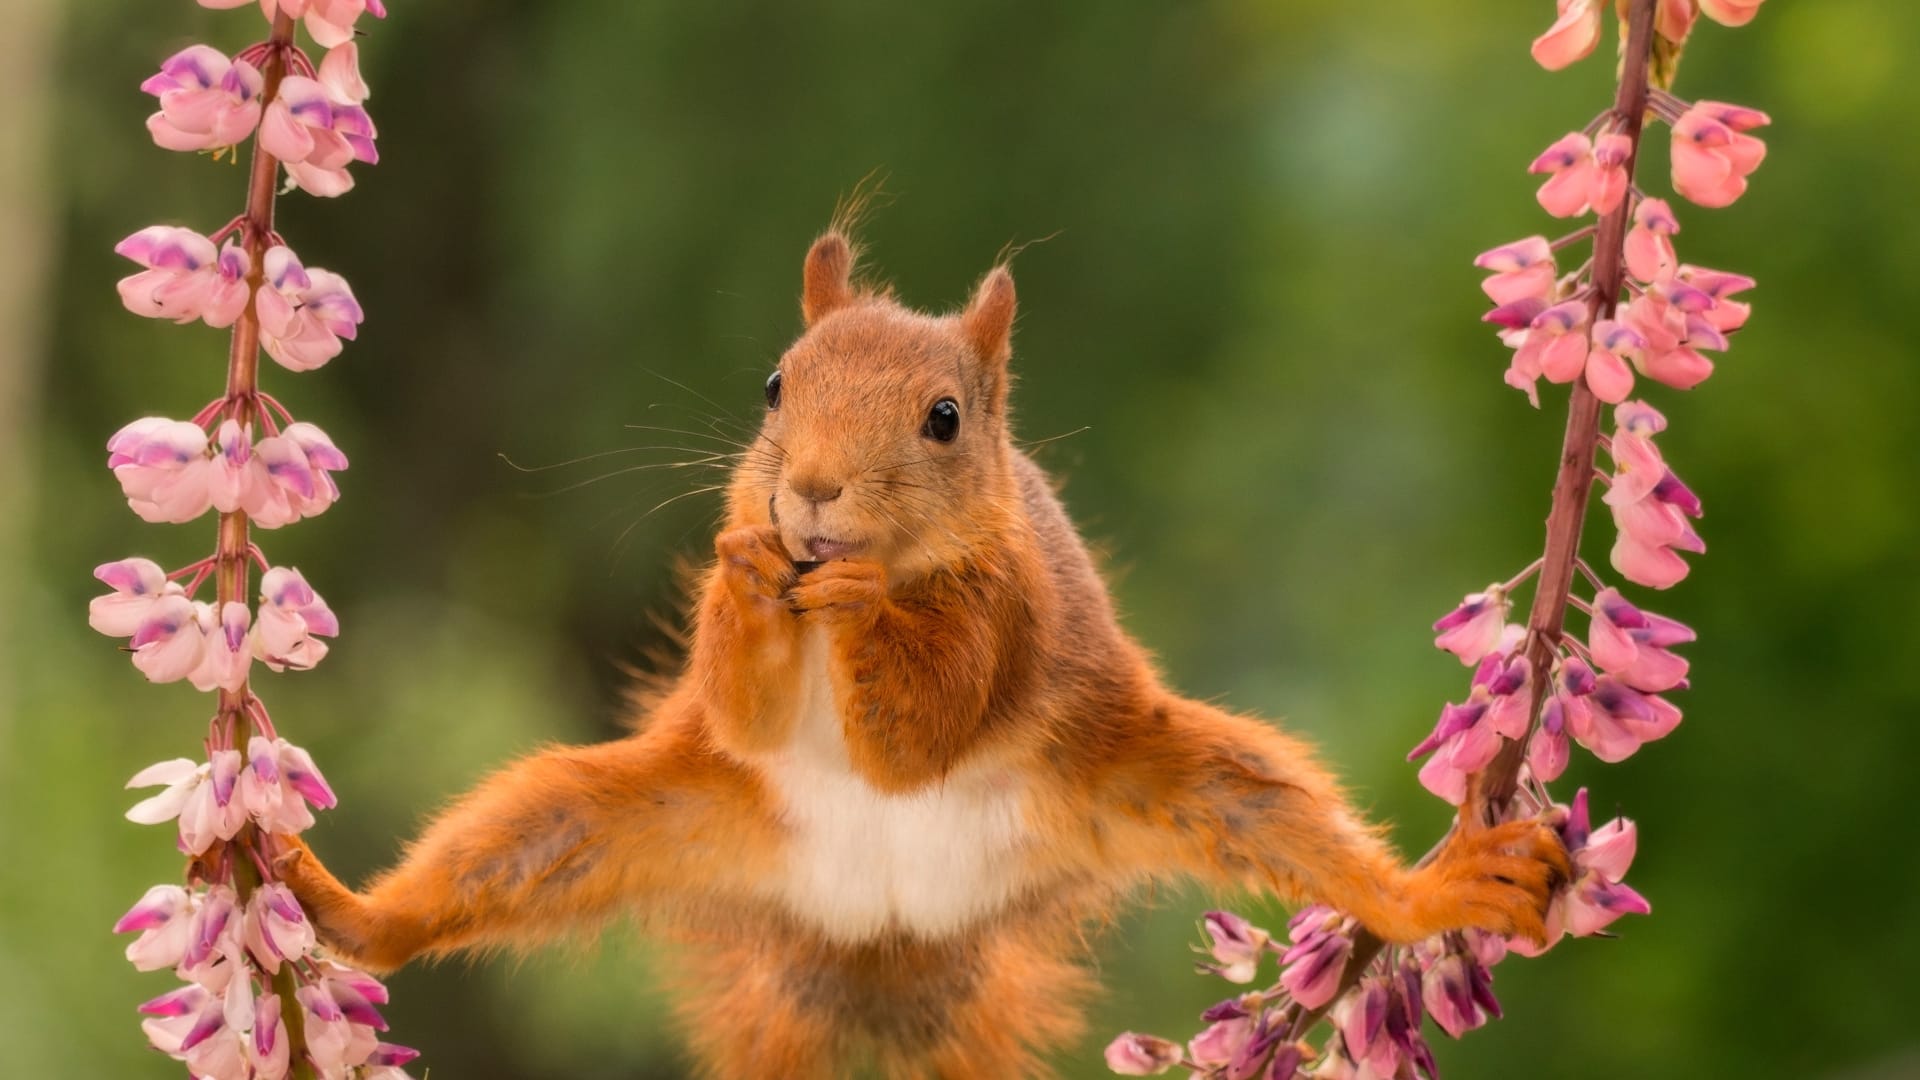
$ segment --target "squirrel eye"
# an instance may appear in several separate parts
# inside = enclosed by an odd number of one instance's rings
[[[781,372],[777,370],[769,376],[765,386],[765,395],[767,403],[769,409],[777,410],[780,406],[782,377]]]
[[[921,430],[921,435],[944,443],[951,442],[957,437],[960,420],[960,413],[956,402],[951,399],[943,399],[933,405]]]

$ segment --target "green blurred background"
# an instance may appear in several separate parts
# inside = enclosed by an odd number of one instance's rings
[[[753,423],[764,375],[795,331],[799,260],[839,196],[877,167],[898,197],[866,229],[871,257],[911,304],[952,307],[1005,244],[1059,234],[1019,257],[1018,426],[1055,470],[1086,533],[1110,548],[1127,621],[1185,690],[1278,717],[1317,740],[1410,851],[1425,847],[1447,817],[1400,758],[1466,679],[1425,628],[1459,598],[1537,553],[1565,397],[1537,413],[1505,386],[1469,259],[1483,248],[1550,227],[1524,164],[1611,96],[1605,59],[1550,77],[1525,52],[1553,15],[1547,0],[1431,3],[665,3],[400,0],[363,46],[384,160],[340,201],[285,200],[281,228],[308,262],[347,274],[369,314],[361,340],[317,375],[266,369],[267,388],[330,432],[354,460],[338,508],[262,541],[276,562],[302,567],[347,627],[324,666],[262,687],[281,727],[313,750],[343,800],[310,838],[349,877],[383,866],[429,810],[505,759],[541,743],[614,737],[625,666],[662,641],[651,619],[674,609],[672,563],[703,556],[717,504],[698,472],[617,468],[687,458],[707,441],[626,427]],[[1920,871],[1907,796],[1920,747],[1914,621],[1920,598],[1912,261],[1920,240],[1920,162],[1907,139],[1920,91],[1903,67],[1920,43],[1920,8],[1861,0],[1775,1],[1743,32],[1701,24],[1676,89],[1769,109],[1771,154],[1748,197],[1724,213],[1681,209],[1683,257],[1757,276],[1755,319],[1701,392],[1651,391],[1675,422],[1662,446],[1706,502],[1710,555],[1657,608],[1699,628],[1686,724],[1621,767],[1577,760],[1573,777],[1644,825],[1633,876],[1657,915],[1497,971],[1508,1020],[1437,1051],[1453,1077],[1920,1076]],[[206,701],[184,686],[151,687],[84,620],[93,564],[139,552],[175,566],[210,547],[212,521],[166,528],[134,520],[102,465],[105,436],[140,414],[190,415],[221,383],[223,335],[133,318],[116,303],[114,241],[158,220],[214,229],[239,208],[245,170],[153,148],[137,83],[173,50],[200,39],[234,49],[259,36],[258,15],[148,0],[15,0],[1,57],[9,103],[0,166],[0,825],[0,1028],[9,1076],[176,1076],[143,1042],[131,1008],[172,984],[128,969],[108,925],[148,886],[180,872],[166,832],[124,822],[126,775],[196,747]],[[400,973],[389,1018],[437,1077],[679,1077],[687,1072],[644,943],[619,930],[586,951]],[[1187,972],[1200,896],[1165,896],[1103,938],[1104,998],[1062,1072],[1097,1077],[1100,1045],[1124,1027],[1182,1035],[1222,987]],[[524,474],[500,459],[540,466],[637,446],[635,452]]]

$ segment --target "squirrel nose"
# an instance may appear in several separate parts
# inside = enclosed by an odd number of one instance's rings
[[[837,481],[817,474],[794,476],[789,482],[795,493],[812,503],[824,503],[833,501],[842,494],[843,485]]]

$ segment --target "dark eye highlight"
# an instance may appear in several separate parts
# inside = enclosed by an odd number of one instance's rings
[[[943,399],[932,406],[921,431],[922,436],[944,443],[952,442],[957,436],[960,420],[960,413],[957,403],[951,399]]]
[[[769,376],[765,386],[765,394],[767,405],[770,410],[776,410],[780,407],[782,378],[781,372],[777,370]]]

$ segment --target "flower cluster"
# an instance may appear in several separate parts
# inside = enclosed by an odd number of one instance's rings
[[[228,417],[211,433],[203,424],[149,416],[129,423],[107,441],[108,463],[136,515],[153,523],[185,523],[212,509],[224,514],[243,510],[253,524],[273,529],[322,512],[340,497],[331,473],[347,468],[347,460],[323,430],[310,423],[294,422],[279,431],[268,412],[260,415],[270,434],[255,442],[251,428]]]
[[[243,902],[233,888],[219,884],[195,892],[172,885],[155,886],[114,925],[115,932],[140,935],[125,949],[128,960],[140,971],[172,969],[185,985],[139,1005],[144,1030],[153,1046],[185,1062],[194,1076],[275,1079],[291,1076],[293,1048],[281,1010],[288,1005],[300,1008],[306,1058],[320,1075],[383,1078],[404,1077],[397,1068],[418,1055],[411,1049],[381,1042],[377,1034],[388,1029],[376,1006],[387,1003],[386,987],[370,976],[316,956],[315,933],[291,893],[281,884],[264,884]],[[305,978],[284,1007],[273,978],[284,967],[301,970]]]
[[[1536,198],[1554,217],[1599,217],[1558,241],[1536,235],[1486,251],[1476,259],[1501,341],[1513,351],[1505,379],[1539,407],[1539,381],[1571,386],[1568,426],[1544,555],[1514,577],[1469,595],[1433,625],[1435,645],[1473,669],[1465,701],[1446,704],[1432,730],[1410,753],[1425,788],[1459,809],[1463,824],[1539,819],[1559,833],[1573,872],[1550,901],[1544,942],[1469,931],[1445,933],[1407,947],[1385,948],[1341,912],[1312,906],[1295,915],[1283,942],[1232,913],[1210,912],[1203,923],[1209,958],[1199,969],[1237,984],[1257,983],[1261,960],[1276,958],[1281,972],[1269,986],[1224,1000],[1203,1014],[1204,1030],[1186,1043],[1128,1032],[1107,1047],[1108,1066],[1125,1075],[1149,1075],[1180,1068],[1208,1078],[1432,1078],[1438,1069],[1422,1028],[1427,1018],[1454,1039],[1500,1015],[1491,971],[1509,952],[1536,957],[1563,939],[1601,934],[1623,915],[1650,913],[1649,901],[1623,882],[1637,848],[1637,826],[1622,817],[1594,827],[1586,788],[1562,802],[1547,787],[1568,772],[1576,745],[1601,762],[1617,763],[1676,730],[1682,714],[1667,696],[1688,686],[1689,662],[1673,650],[1696,637],[1683,623],[1641,608],[1578,557],[1582,512],[1598,482],[1615,529],[1612,569],[1632,584],[1665,590],[1689,573],[1683,553],[1703,553],[1700,500],[1670,467],[1655,441],[1668,422],[1650,403],[1632,398],[1639,378],[1678,390],[1698,386],[1713,370],[1703,352],[1723,352],[1751,312],[1737,296],[1754,285],[1750,278],[1680,262],[1673,240],[1681,227],[1670,203],[1636,188],[1632,174],[1646,116],[1671,126],[1673,190],[1700,207],[1722,207],[1741,196],[1765,149],[1750,132],[1768,122],[1763,112],[1712,102],[1687,104],[1662,89],[1699,14],[1733,27],[1752,19],[1761,0],[1623,0],[1622,83],[1614,108],[1554,142],[1529,169],[1547,177]],[[1559,20],[1533,46],[1540,64],[1556,70],[1594,51],[1613,0],[1558,0]],[[1563,274],[1557,253],[1591,238],[1592,257]],[[1514,622],[1512,595],[1538,576],[1526,622]],[[1568,630],[1569,612],[1586,615],[1584,637]],[[1317,1050],[1307,1041],[1324,1019],[1330,1030]],[[1609,404],[1613,429],[1600,431]],[[1603,450],[1612,469],[1594,467]]]
[[[227,156],[255,140],[246,211],[212,234],[164,224],[141,229],[114,249],[141,268],[118,284],[123,304],[140,316],[233,329],[226,392],[188,420],[149,415],[129,422],[107,441],[108,465],[134,513],[147,522],[185,523],[215,511],[221,519],[214,553],[170,572],[149,558],[125,558],[98,566],[94,575],[112,591],[91,601],[88,622],[102,634],[124,639],[133,665],[152,682],[185,681],[218,697],[202,760],[179,757],[140,769],[126,786],[160,789],[125,812],[133,822],[174,827],[178,849],[189,858],[186,886],[156,885],[114,926],[116,932],[139,934],[125,954],[140,971],[171,970],[183,984],[139,1007],[149,1042],[205,1080],[274,1080],[298,1074],[333,1080],[400,1080],[415,1051],[381,1042],[386,990],[377,980],[330,960],[295,897],[275,876],[273,860],[337,800],[309,753],[281,736],[251,683],[256,661],[272,672],[311,669],[323,659],[340,622],[297,569],[272,565],[251,538],[251,527],[274,529],[326,511],[341,495],[334,477],[349,461],[320,426],[300,420],[259,387],[259,351],[294,373],[322,367],[355,337],[364,314],[344,278],[305,264],[272,228],[276,187],[336,197],[353,187],[348,165],[378,160],[354,35],[360,15],[385,16],[378,0],[260,0],[270,37],[231,56],[201,44],[174,53],[141,87],[159,102],[146,126],[158,147]],[[327,52],[317,66],[293,40],[298,24]],[[232,8],[253,0],[199,0],[204,7]]]

